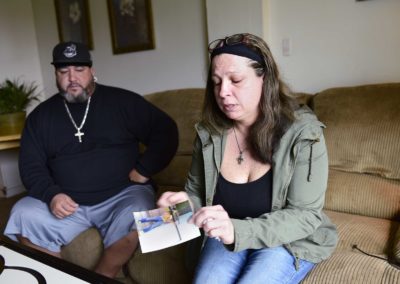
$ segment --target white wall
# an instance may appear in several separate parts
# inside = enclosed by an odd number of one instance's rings
[[[207,19],[208,37],[209,41],[225,37],[226,36],[238,33],[243,33],[248,32],[259,36],[263,36],[263,0],[206,0]]]
[[[30,0],[16,0],[10,1],[4,0],[0,0],[0,82],[7,78],[12,80],[15,79],[26,82],[35,82],[38,86],[38,91],[43,90],[43,82],[40,70],[40,64],[38,56],[38,51],[35,30],[33,24],[33,16],[31,2]]]
[[[267,23],[269,44],[285,80],[296,91],[315,92],[329,87],[387,82],[400,81],[400,0],[373,0],[358,2],[351,0],[269,0],[268,6]],[[291,56],[282,56],[282,41],[285,37],[291,40]]]
[[[93,56],[98,77],[101,83],[121,86],[144,94],[165,89],[204,86],[207,63],[206,47],[209,40],[238,32],[251,32],[267,39],[285,80],[297,91],[316,92],[327,87],[396,81],[400,81],[400,0],[372,0],[360,2],[353,0],[170,0],[152,0],[156,45],[156,50],[137,52],[118,55],[112,55],[110,32],[106,1],[89,0],[94,44]],[[38,82],[48,96],[56,92],[53,70],[51,64],[51,50],[58,41],[58,35],[53,0],[0,0],[0,79],[7,77],[17,77]],[[281,48],[283,38],[290,38],[292,48],[290,56],[283,56]],[[207,4],[207,15],[204,9]]]
[[[207,45],[204,0],[152,0],[155,35],[156,49],[152,50],[113,55],[112,50],[110,28],[106,1],[90,0],[89,4],[94,46],[92,53],[96,74],[99,79],[99,83],[113,85],[132,90],[142,94],[169,89],[191,87],[204,87],[207,61],[206,47]],[[52,47],[59,41],[57,29],[54,4],[54,0],[32,0],[34,11],[35,21],[43,78],[47,94],[51,95],[57,91],[54,82],[54,70],[50,64]]]

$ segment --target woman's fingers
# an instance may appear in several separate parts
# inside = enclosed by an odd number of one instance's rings
[[[160,207],[166,207],[170,206],[189,200],[188,196],[186,192],[180,191],[182,192],[167,192],[163,193],[159,199],[158,198],[157,205]]]
[[[231,244],[234,240],[234,232],[233,225],[229,216],[222,206],[217,205],[215,206],[203,207],[195,213],[191,221],[197,226],[203,229],[206,234],[211,237],[217,238],[221,240],[226,244]]]

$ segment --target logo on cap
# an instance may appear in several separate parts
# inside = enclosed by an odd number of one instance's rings
[[[71,58],[77,55],[76,49],[76,45],[74,44],[70,44],[72,45],[67,46],[64,51],[63,53],[65,57],[70,58]]]

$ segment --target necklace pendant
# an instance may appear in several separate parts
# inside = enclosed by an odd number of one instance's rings
[[[79,130],[81,129],[78,129],[78,130],[74,135],[78,137],[79,141],[79,143],[82,143],[82,136],[85,134]]]
[[[88,114],[91,97],[89,97],[87,103],[85,111],[84,116],[81,123],[79,127],[77,125],[71,114],[71,113],[66,102],[66,100],[64,100],[64,105],[67,113],[74,127],[77,131],[74,135],[74,136],[78,137],[79,143],[82,143],[82,135],[83,137],[84,133],[80,131],[84,125],[86,121],[87,115]]]
[[[243,154],[241,151],[239,155],[236,159],[239,165],[244,161],[243,155],[241,154]]]

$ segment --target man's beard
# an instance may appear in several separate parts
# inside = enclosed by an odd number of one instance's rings
[[[92,92],[90,91],[94,89],[94,81],[91,81],[87,87],[85,88],[83,88],[84,87],[80,85],[81,89],[82,88],[82,92],[76,96],[73,95],[62,89],[60,85],[57,82],[57,86],[59,90],[60,95],[68,102],[71,103],[82,103],[87,101],[89,97]]]

